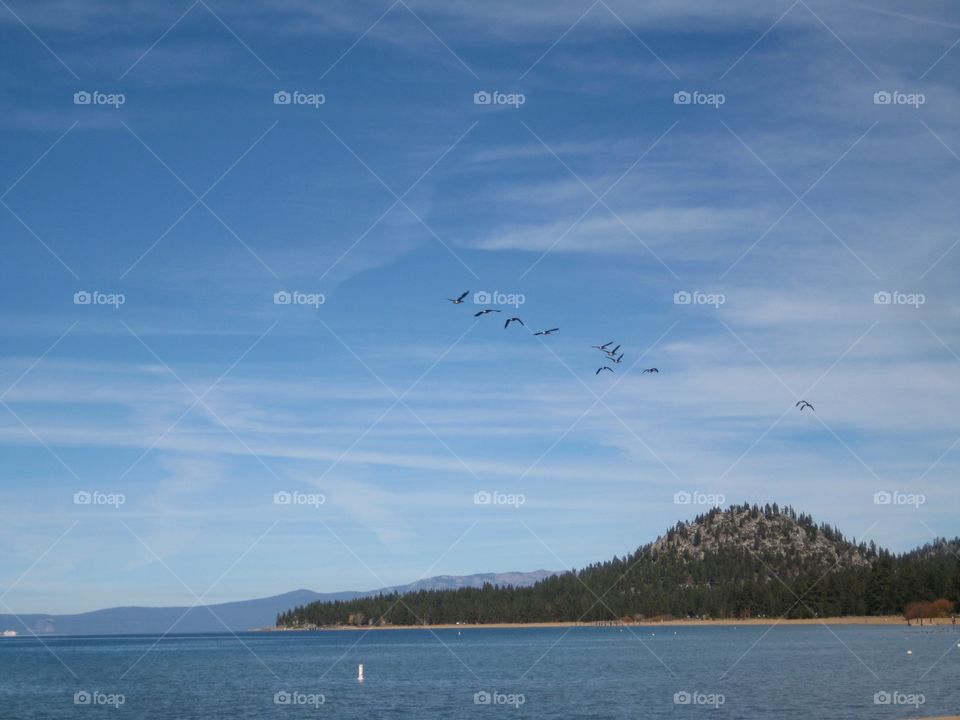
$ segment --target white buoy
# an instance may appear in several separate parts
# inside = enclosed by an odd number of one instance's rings
[[[364,666],[362,663],[358,665],[358,678],[357,676],[358,681],[364,681]]]

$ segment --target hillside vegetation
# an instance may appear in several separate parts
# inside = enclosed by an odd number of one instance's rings
[[[743,505],[709,511],[688,522],[680,522],[661,537],[630,554],[545,579],[529,587],[496,586],[382,595],[341,602],[321,602],[295,608],[277,617],[280,627],[470,623],[588,622],[661,618],[815,617],[901,614],[909,603],[946,599],[950,604],[960,600],[960,542],[940,540],[901,555],[850,540],[830,525],[816,524],[810,516],[774,505]]]

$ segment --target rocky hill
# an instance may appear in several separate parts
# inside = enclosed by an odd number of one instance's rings
[[[679,523],[649,547],[649,553],[653,558],[671,555],[685,562],[703,561],[708,555],[717,555],[735,551],[754,556],[759,560],[772,562],[779,566],[787,566],[794,571],[811,568],[837,568],[868,567],[874,554],[867,547],[849,542],[836,530],[826,525],[816,525],[809,516],[796,514],[791,508],[780,508],[775,504],[761,508],[757,506],[733,506],[725,510],[715,509],[690,521]]]

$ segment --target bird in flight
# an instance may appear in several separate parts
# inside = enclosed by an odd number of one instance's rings
[[[610,345],[611,345],[613,341],[610,341],[602,345],[595,345],[590,347],[593,348],[598,349],[606,352],[606,348]]]
[[[504,329],[505,329],[513,322],[517,322],[522,326],[526,327],[525,326],[522,320],[518,317],[511,317],[505,322]]]
[[[502,310],[494,309],[483,309],[474,314],[474,317],[479,317],[491,313],[498,313]]]
[[[455,299],[451,298],[447,298],[447,300],[454,304],[463,304],[464,298],[468,295],[470,290],[463,292],[460,296]]]
[[[805,400],[799,400],[795,405],[795,407],[800,407],[801,412],[807,407],[814,411],[815,409],[812,404],[811,404]]]
[[[534,333],[535,336],[542,336],[549,335],[559,330],[559,328],[554,328],[546,330],[539,331]]]
[[[608,366],[603,366],[599,368],[598,368],[594,375],[599,375],[601,371],[607,370],[608,371],[613,372],[613,369]]]
[[[641,374],[650,373],[659,373],[659,372],[658,368],[654,367],[650,368],[648,368],[643,370]]]
[[[619,344],[612,350],[604,350],[605,353],[610,357],[615,357],[621,346]]]
[[[615,364],[619,364],[621,363],[623,358],[623,354],[621,353],[618,357],[612,358],[612,362]]]

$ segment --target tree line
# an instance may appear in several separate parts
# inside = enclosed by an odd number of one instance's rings
[[[914,618],[935,616],[927,613],[951,613],[960,596],[960,540],[939,540],[900,555],[870,545],[849,543],[837,529],[820,524],[788,507],[745,505],[722,511],[718,509],[671,529],[660,544],[650,543],[631,554],[544,579],[530,587],[494,586],[384,594],[345,601],[315,602],[277,615],[277,627],[448,624],[626,621],[681,618],[716,619],[762,617],[808,618],[853,615],[890,615],[910,612]],[[779,524],[759,524],[766,531],[794,532],[797,527],[810,538],[825,537],[844,554],[832,567],[820,555],[770,549],[770,544],[755,534],[720,544],[701,558],[691,559],[689,547],[697,547],[707,533],[721,533],[715,521],[722,513],[736,513],[742,524],[752,518],[777,519]],[[671,542],[684,534],[684,543]]]

